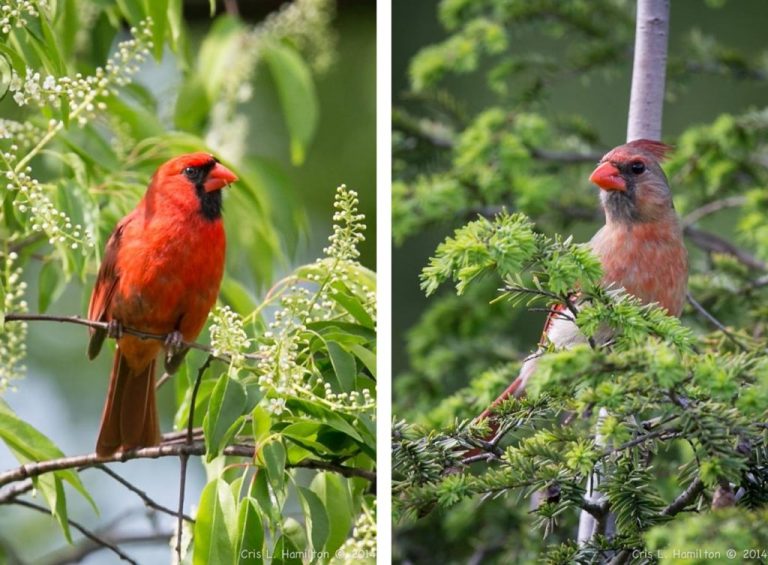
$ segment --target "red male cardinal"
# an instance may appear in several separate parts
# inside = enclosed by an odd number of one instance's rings
[[[666,177],[659,164],[670,147],[657,141],[636,140],[615,148],[606,154],[588,179],[602,189],[600,198],[606,217],[606,225],[596,233],[590,242],[590,246],[601,262],[604,274],[602,285],[623,288],[646,304],[657,303],[671,315],[679,316],[683,308],[687,285],[687,253],[683,242],[682,229],[673,205],[671,192]],[[587,341],[574,323],[560,315],[565,306],[555,307],[545,323],[541,345],[551,343],[558,348],[567,348]],[[479,416],[478,421],[488,418],[495,407],[511,396],[520,397],[535,369],[540,355],[534,355],[525,361],[517,378],[491,406]]]
[[[89,306],[88,319],[109,323],[109,330],[96,329],[91,332],[88,354],[92,360],[98,353],[108,332],[118,340],[96,448],[98,456],[109,456],[117,451],[160,444],[160,435],[155,397],[155,360],[163,348],[167,350],[165,365],[167,372],[175,372],[186,352],[182,343],[195,341],[217,297],[224,268],[225,236],[221,218],[222,201],[221,189],[238,178],[208,153],[194,153],[175,158],[162,165],[155,173],[144,196],[135,209],[121,220],[109,238]],[[143,332],[168,336],[164,343],[153,339],[143,339],[122,333],[124,327]]]

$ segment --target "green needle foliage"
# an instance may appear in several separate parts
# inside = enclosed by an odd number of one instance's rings
[[[416,252],[443,236],[420,273],[421,288],[430,300],[404,338],[407,367],[394,381],[393,484],[395,559],[400,562],[517,563],[673,562],[687,551],[736,549],[740,560],[759,562],[766,556],[742,554],[765,540],[768,422],[768,362],[766,358],[768,174],[768,108],[734,109],[665,139],[676,148],[665,166],[683,224],[691,262],[689,289],[694,301],[678,320],[616,288],[602,288],[600,264],[584,244],[602,223],[595,191],[586,190],[589,171],[611,144],[585,116],[564,114],[551,104],[560,87],[578,75],[580,89],[594,80],[625,88],[615,80],[631,63],[635,3],[612,0],[593,2],[527,2],[520,0],[442,0],[437,10],[446,38],[419,51],[409,64],[411,91],[393,111],[394,139],[393,231],[396,255]],[[670,42],[669,101],[685,94],[693,78],[708,74],[765,88],[765,53],[745,54],[675,20],[682,40]],[[473,421],[517,376],[522,360],[534,350],[544,316],[530,313],[556,307],[589,338],[573,349],[561,352],[542,342],[538,367],[521,399],[506,400],[494,413],[498,429]],[[579,517],[585,512],[595,517],[599,533],[579,545],[576,540]],[[599,496],[587,498],[589,478],[600,474]],[[706,10],[733,10],[733,4],[717,2]],[[691,554],[691,562],[708,562]]]

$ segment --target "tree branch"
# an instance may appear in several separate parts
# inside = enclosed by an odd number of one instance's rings
[[[121,476],[104,465],[98,464],[95,467],[108,475],[139,496],[147,507],[175,517],[179,514],[175,511],[156,502],[143,491],[125,479]],[[193,523],[196,521],[186,514],[182,514],[183,519]]]
[[[90,555],[101,550],[105,547],[87,538],[72,546],[68,546],[42,559],[42,562],[48,565],[62,565],[81,562]],[[116,546],[127,545],[160,544],[161,543],[166,544],[173,534],[169,531],[161,531],[143,534],[109,535],[110,536],[103,536]]]
[[[138,563],[127,555],[114,544],[107,540],[100,537],[95,533],[81,525],[79,522],[68,518],[67,520],[68,524],[82,533],[87,538],[99,546],[109,549],[123,560],[134,565],[138,565]],[[47,508],[28,501],[18,499],[13,501],[14,504],[32,509],[45,514],[50,515],[50,510]]]
[[[660,513],[661,516],[674,516],[683,510],[687,506],[694,501],[697,496],[704,490],[704,485],[701,479],[697,477],[673,502],[663,509]]]
[[[9,487],[0,492],[0,504],[5,504],[22,495],[34,489],[33,483],[30,478]]]
[[[102,464],[140,459],[155,459],[163,457],[178,457],[184,454],[191,456],[203,456],[206,452],[205,443],[199,439],[190,444],[164,444],[121,452],[105,457],[100,457],[95,453],[25,464],[0,474],[0,487],[18,481],[52,472],[68,469],[76,469],[93,467]],[[321,461],[322,469],[334,472],[348,478],[353,477],[360,477],[372,482],[376,480],[376,472],[364,469],[344,466],[329,462]],[[236,444],[225,447],[223,451],[224,455],[252,458],[256,455],[257,446],[249,444]],[[318,468],[318,460],[306,459],[294,464],[286,464],[287,468]]]
[[[35,321],[45,321],[74,324],[97,329],[108,330],[108,323],[89,320],[76,316],[59,316],[35,314],[12,313],[8,313],[4,315],[4,322],[22,321],[26,322]],[[131,328],[123,327],[123,333],[137,337],[146,340],[157,340],[165,343],[167,335],[149,333]],[[183,347],[194,349],[213,355],[212,350],[209,346],[193,342],[182,342]],[[256,354],[244,354],[245,359],[260,360],[263,356]],[[226,356],[213,356],[217,359],[227,362],[231,360]]]
[[[753,269],[763,271],[768,271],[768,265],[747,252],[737,247],[721,237],[709,232],[695,228],[689,225],[684,228],[684,235],[690,239],[694,244],[706,251],[710,252],[727,254],[732,256],[745,265]]]
[[[747,353],[750,349],[739,340],[720,322],[697,301],[693,297],[688,291],[686,297],[688,301],[692,306],[699,313],[726,336],[731,341],[743,351]]]
[[[455,146],[458,135],[448,126],[438,121],[414,117],[402,110],[395,108],[392,113],[393,127],[399,129],[440,149],[451,149]],[[565,164],[572,164],[593,163],[599,160],[605,152],[598,153],[593,151],[585,153],[584,152],[551,150],[545,148],[527,147],[532,157],[537,160]]]
[[[685,228],[697,222],[706,216],[728,208],[743,206],[747,200],[745,196],[738,195],[712,201],[694,210],[685,216],[682,220],[682,224]]]

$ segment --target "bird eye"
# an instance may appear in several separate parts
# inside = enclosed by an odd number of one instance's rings
[[[640,161],[636,161],[630,164],[630,166],[632,173],[638,175],[643,173],[646,169],[646,167],[644,163]]]
[[[185,167],[182,172],[188,178],[192,180],[196,180],[199,176],[199,169],[196,167]]]

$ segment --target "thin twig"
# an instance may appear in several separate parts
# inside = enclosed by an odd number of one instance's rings
[[[688,291],[686,297],[688,301],[693,307],[698,312],[744,352],[748,352],[750,349],[739,340],[720,322],[697,301],[692,296]]]
[[[768,271],[768,265],[748,252],[739,248],[723,238],[710,232],[699,229],[689,225],[684,228],[683,232],[695,245],[706,251],[713,253],[720,253],[730,255],[737,259],[741,263],[753,269],[763,271]]]
[[[17,484],[9,487],[0,492],[0,504],[4,504],[30,491],[35,487],[31,479],[27,479]]]
[[[182,563],[182,539],[184,514],[183,512],[185,495],[186,477],[188,458],[188,454],[182,454],[180,457],[180,474],[179,495],[177,527],[177,541],[175,549],[178,557],[178,563]],[[186,438],[185,445],[190,446],[193,442],[193,429],[194,415],[196,399],[202,379],[203,375],[214,359],[213,355],[209,355],[204,363],[198,370],[194,386],[192,391],[188,416]]]
[[[166,382],[172,378],[172,376],[168,372],[164,372],[162,376],[158,379],[155,385],[155,389],[160,389]]]
[[[139,496],[146,506],[161,512],[174,516],[178,516],[177,512],[156,502],[152,499],[143,491],[125,479],[121,476],[104,465],[96,465],[95,467],[108,475]],[[188,521],[194,523],[194,519],[183,513],[183,518]]]
[[[47,565],[62,565],[81,562],[88,556],[104,548],[98,544],[87,538],[75,545],[66,547],[42,559],[41,562]],[[172,538],[172,532],[166,532],[161,531],[144,534],[130,534],[115,536],[110,536],[109,540],[117,546],[126,545],[160,544],[159,543],[167,544],[168,539]]]
[[[713,201],[706,204],[694,210],[685,216],[682,220],[682,226],[689,226],[697,222],[706,216],[728,208],[743,206],[747,201],[745,196],[740,195],[738,196],[733,196]]]
[[[103,547],[107,548],[120,557],[124,561],[137,565],[139,564],[122,551],[114,544],[100,537],[90,530],[81,525],[80,523],[71,519],[67,518],[68,524],[78,530],[86,537]],[[13,500],[13,504],[29,508],[45,514],[50,515],[50,510],[43,506],[23,500]]]
[[[107,330],[109,325],[107,322],[94,321],[85,319],[78,316],[57,316],[36,314],[8,313],[4,315],[4,322],[22,321],[26,322],[35,321],[47,321],[63,323],[69,323],[97,329]],[[168,335],[150,333],[123,326],[123,333],[137,337],[145,340],[157,340],[162,342],[166,341]],[[195,342],[182,342],[182,347],[194,349],[213,355],[213,351],[209,346]],[[260,360],[264,357],[258,354],[244,354],[245,359]],[[231,360],[226,356],[216,356],[216,358],[228,362]]]
[[[660,513],[661,516],[674,516],[683,510],[687,506],[692,503],[695,499],[704,489],[704,483],[698,476],[673,502],[663,509]]]
[[[695,499],[704,489],[704,485],[701,479],[697,477],[672,503],[663,509],[659,514],[661,516],[674,516],[683,510],[687,506],[692,503]],[[630,549],[623,549],[610,561],[610,565],[620,565],[626,562],[630,556]]]

